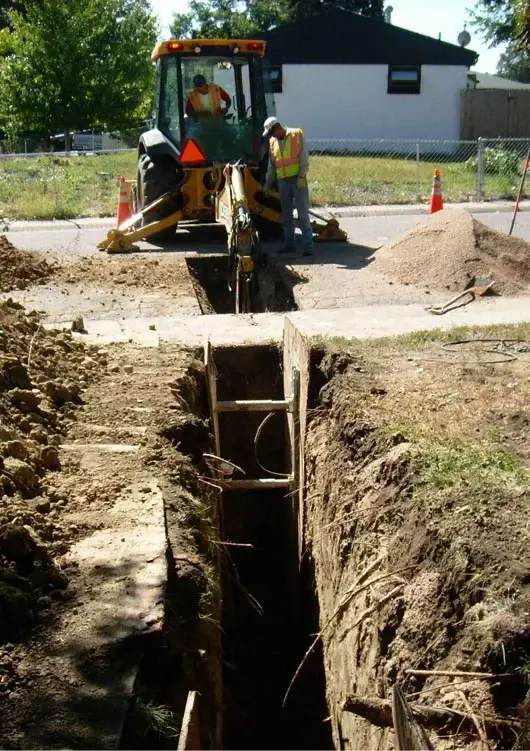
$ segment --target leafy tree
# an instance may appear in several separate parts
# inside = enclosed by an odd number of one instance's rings
[[[9,134],[30,131],[50,134],[63,129],[67,140],[72,130],[90,128],[116,130],[130,126],[146,116],[153,75],[150,54],[157,38],[157,23],[147,0],[24,0],[24,13],[9,10],[9,29],[1,32],[4,40],[8,37],[8,54],[0,60],[0,120]]]
[[[527,50],[530,50],[530,0],[512,0],[515,24],[518,42],[521,46]]]
[[[510,0],[479,0],[471,14],[473,24],[488,43],[492,47],[509,42],[514,41],[515,37],[515,24],[512,4]]]
[[[472,14],[472,22],[489,44],[490,48],[506,43],[506,49],[499,59],[498,71],[500,75],[524,82],[530,82],[530,59],[527,51],[530,44],[530,0],[479,0]]]
[[[249,37],[256,33],[269,29],[287,19],[291,10],[290,0],[246,0],[240,3],[235,3],[231,0],[191,0],[189,5],[190,9],[187,14],[174,14],[174,20],[171,29],[172,36],[176,38],[214,38],[234,38]]]
[[[505,43],[522,44],[528,48],[530,41],[530,0],[478,0],[475,7],[471,12],[472,22],[492,47]]]
[[[214,37],[227,38],[248,37],[254,34],[266,31],[295,16],[308,15],[334,7],[382,19],[384,0],[246,0],[236,3],[231,0],[190,0],[190,12],[183,14],[174,14],[174,20],[170,30],[173,38],[210,38]]]
[[[23,6],[21,2],[17,2],[14,0],[0,0],[0,29],[9,26],[9,11],[14,10],[23,11]]]
[[[498,65],[498,73],[507,78],[521,82],[530,83],[530,57],[527,51],[523,49],[518,45],[512,43],[507,46],[506,50],[500,57]]]
[[[315,12],[335,8],[360,14],[369,17],[376,18],[381,20],[385,17],[383,13],[384,7],[384,0],[291,0],[291,4],[295,9],[296,15],[308,15]]]

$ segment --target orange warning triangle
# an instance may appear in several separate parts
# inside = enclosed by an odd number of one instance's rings
[[[207,161],[207,157],[194,139],[188,139],[185,143],[180,156],[180,164],[189,164]]]

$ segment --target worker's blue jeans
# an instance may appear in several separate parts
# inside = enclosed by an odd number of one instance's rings
[[[301,190],[297,186],[298,177],[292,177],[278,180],[279,192],[282,211],[284,219],[283,223],[285,247],[290,249],[295,247],[295,225],[293,213],[294,206],[296,207],[298,218],[298,224],[301,230],[302,236],[302,244],[305,249],[313,249],[313,233],[309,213],[309,192],[307,187]]]

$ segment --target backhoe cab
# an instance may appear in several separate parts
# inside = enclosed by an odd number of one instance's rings
[[[158,67],[153,128],[140,136],[136,181],[129,181],[128,190],[134,215],[110,233],[99,247],[110,252],[122,252],[134,249],[134,242],[140,240],[162,241],[171,239],[180,221],[219,222],[226,226],[233,278],[228,282],[235,287],[236,312],[251,312],[253,291],[256,287],[256,272],[262,260],[259,234],[273,236],[280,235],[283,218],[278,195],[265,196],[262,189],[267,157],[267,144],[262,142],[262,128],[266,117],[274,113],[274,98],[266,89],[263,65],[265,42],[254,40],[174,40],[158,43],[151,57]],[[314,222],[314,232],[328,239],[346,239],[336,221]]]

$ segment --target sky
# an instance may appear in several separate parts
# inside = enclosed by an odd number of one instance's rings
[[[464,24],[468,19],[466,8],[473,7],[474,0],[422,0],[386,0],[385,6],[393,6],[392,21],[394,25],[437,38],[440,33],[443,41],[456,44],[458,35],[464,28]],[[488,49],[475,30],[467,27],[472,39],[469,48],[479,53],[480,57],[475,70],[484,73],[495,73],[499,56],[503,48]],[[167,36],[170,23],[174,12],[185,12],[187,8],[187,0],[151,0],[152,7],[159,16],[162,24],[163,36]]]

